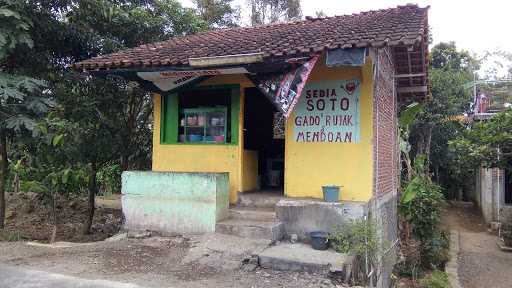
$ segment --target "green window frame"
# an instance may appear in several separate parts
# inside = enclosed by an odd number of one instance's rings
[[[213,86],[209,86],[197,87],[190,89],[196,91],[218,89],[230,89],[230,110],[229,120],[231,124],[229,129],[230,135],[230,140],[223,143],[221,142],[178,142],[179,132],[179,116],[180,111],[179,102],[179,94],[184,91],[179,91],[172,93],[162,94],[161,98],[160,141],[161,144],[197,145],[233,145],[238,144],[239,134],[240,97],[240,85],[217,85]]]

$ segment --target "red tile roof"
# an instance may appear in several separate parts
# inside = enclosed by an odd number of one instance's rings
[[[281,56],[290,56],[313,52],[319,52],[327,49],[359,47],[408,46],[416,46],[427,38],[428,31],[427,12],[428,8],[421,8],[416,5],[409,5],[394,8],[365,12],[357,14],[314,19],[310,18],[300,21],[241,28],[224,29],[177,37],[158,43],[148,44],[106,55],[100,56],[77,63],[72,66],[76,69],[89,70],[165,66],[187,66],[189,58],[221,56],[264,52],[264,57]]]

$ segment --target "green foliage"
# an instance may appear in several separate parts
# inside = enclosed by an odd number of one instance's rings
[[[253,26],[277,22],[284,21],[297,20],[302,17],[302,11],[301,6],[299,0],[248,0],[251,10],[251,25]]]
[[[413,172],[411,165],[410,153],[411,151],[411,146],[409,142],[410,135],[410,131],[411,127],[415,120],[418,114],[424,110],[423,106],[415,102],[408,105],[405,109],[401,111],[399,118],[399,146],[400,150],[403,160],[402,160],[405,165],[405,169],[402,170],[402,178],[409,180],[412,178]]]
[[[36,125],[36,117],[48,111],[48,109],[54,102],[42,96],[41,89],[45,87],[45,82],[28,77],[0,72],[0,99],[3,105],[0,105],[0,129],[7,129],[19,132],[24,128],[32,132]]]
[[[412,225],[413,233],[421,240],[431,238],[437,230],[440,222],[441,210],[444,204],[444,198],[440,187],[432,182],[428,177],[422,176],[417,176],[408,184],[414,187],[410,189],[415,195],[409,202],[403,202],[404,198],[401,198],[400,211],[407,221]]]
[[[16,242],[21,240],[22,238],[20,233],[16,231],[14,231],[0,230],[0,241],[11,242]]]
[[[457,117],[463,117],[464,113],[468,111],[470,107],[469,103],[472,102],[472,91],[464,85],[473,80],[473,72],[479,69],[479,61],[467,51],[458,49],[453,41],[448,43],[439,43],[432,48],[430,54],[430,65],[429,74],[432,98],[424,103],[424,108],[416,117],[410,129],[409,140],[411,146],[409,158],[414,158],[418,154],[425,154],[427,158],[427,163],[434,173],[434,180],[442,186],[450,189],[448,194],[455,195],[455,191],[462,188],[469,191],[466,180],[464,185],[454,185],[454,183],[460,183],[462,179],[472,176],[473,171],[466,169],[468,165],[460,166],[455,159],[455,155],[448,153],[448,142],[456,138],[465,128]]]
[[[450,147],[457,156],[458,163],[469,163],[477,167],[481,165],[485,167],[499,167],[508,170],[512,169],[512,109],[507,109],[497,114],[487,121],[483,122],[475,123],[472,128],[465,131],[454,140],[450,141]]]
[[[505,242],[505,245],[510,246],[512,246],[512,215],[509,214],[502,218],[502,220],[500,230],[501,236]]]
[[[120,165],[115,163],[108,163],[99,168],[97,175],[98,181],[100,185],[100,190],[104,195],[119,194],[121,191],[121,175],[122,171]]]
[[[414,102],[407,106],[400,114],[399,121],[399,125],[400,129],[404,130],[408,130],[410,126],[414,123],[414,121],[419,113],[423,110],[423,106],[416,102]]]
[[[413,236],[420,241],[421,257],[422,266],[428,269],[438,267],[442,267],[448,259],[449,240],[445,232],[441,231],[439,226],[441,218],[441,211],[445,203],[441,187],[431,181],[426,164],[426,160],[424,155],[420,155],[415,160],[414,166],[415,174],[414,178],[406,184],[404,192],[401,196],[399,206],[399,212],[411,226],[412,230]]]
[[[448,277],[447,273],[443,271],[436,270],[431,273],[431,274],[424,278],[420,280],[420,287],[425,288],[451,288]]]
[[[48,188],[40,182],[35,180],[31,180],[29,181],[21,181],[20,189],[24,192],[32,192],[40,194],[47,194],[48,192]]]
[[[367,261],[370,265],[374,267],[381,256],[383,250],[379,242],[377,232],[376,225],[373,220],[360,218],[349,222],[344,225],[329,235],[329,241],[332,248],[340,253],[347,253],[354,256],[353,271],[354,282],[358,284],[366,284],[368,280],[367,276],[372,268],[365,265]]]
[[[376,226],[372,220],[360,219],[355,219],[342,226],[342,228],[330,234],[329,239],[331,247],[340,253],[349,253],[353,255],[363,256],[367,253],[374,255],[376,255],[378,251],[378,243]]]
[[[0,22],[2,25],[0,28],[0,59],[4,58],[7,52],[19,45],[26,45],[31,48],[34,44],[29,32],[32,25],[31,20],[21,13],[20,8],[19,1],[9,0],[0,1]]]
[[[233,5],[233,0],[193,0],[196,6],[199,14],[202,20],[206,22],[210,28],[233,27],[238,26],[240,19],[240,7],[235,8]]]

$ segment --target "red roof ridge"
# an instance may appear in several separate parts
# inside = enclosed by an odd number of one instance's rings
[[[233,27],[219,28],[214,30],[204,31],[199,32],[194,34],[177,36],[160,42],[165,42],[177,38],[185,37],[193,35],[208,34],[217,31],[229,31],[244,30],[276,26],[295,24],[304,23],[327,20],[338,18],[351,17],[355,17],[363,15],[367,15],[382,12],[402,9],[406,8],[410,8],[421,9],[426,11],[430,8],[430,4],[424,7],[419,7],[418,4],[410,3],[403,5],[398,5],[395,7],[377,9],[358,12],[353,13],[322,17],[305,16],[305,19],[301,19],[288,21],[280,21],[271,23],[261,24],[253,26],[243,26]]]

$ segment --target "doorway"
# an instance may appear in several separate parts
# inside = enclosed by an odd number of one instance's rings
[[[244,151],[250,151],[257,159],[257,171],[246,171],[246,173],[255,173],[256,181],[256,191],[273,192],[277,194],[283,194],[284,188],[284,157],[285,153],[284,128],[284,121],[281,115],[270,101],[256,88],[247,88],[245,91],[244,128]]]

